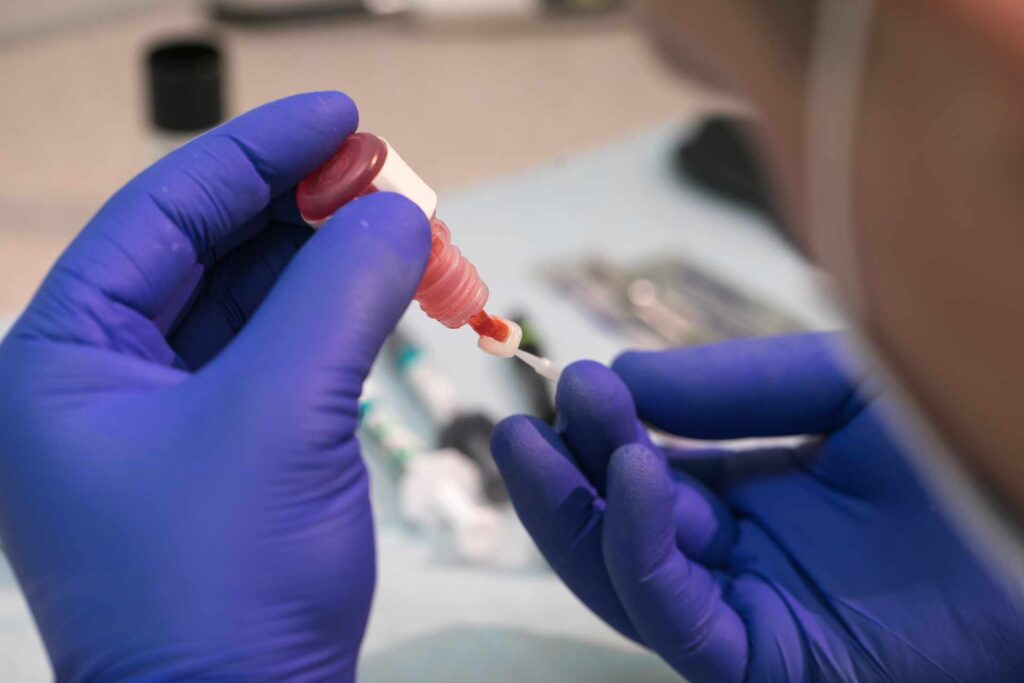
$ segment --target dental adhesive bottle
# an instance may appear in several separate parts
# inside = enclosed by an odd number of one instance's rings
[[[358,132],[349,137],[327,163],[300,183],[296,195],[297,203],[304,220],[316,229],[340,208],[357,197],[379,191],[396,192],[413,201],[431,221],[431,250],[426,270],[414,297],[426,315],[451,329],[457,329],[467,325],[479,335],[478,347],[491,355],[507,358],[515,356],[522,338],[522,330],[516,323],[489,314],[484,310],[490,293],[474,266],[452,242],[449,229],[437,216],[437,194],[411,168],[384,139],[365,132]]]

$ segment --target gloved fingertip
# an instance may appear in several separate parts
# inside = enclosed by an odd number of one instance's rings
[[[372,250],[393,255],[404,262],[406,266],[414,271],[417,285],[429,255],[431,239],[429,222],[420,208],[409,199],[399,194],[387,192],[378,192],[357,199],[344,206],[321,227],[322,239],[335,239],[358,240]],[[375,253],[366,253],[367,257],[373,257]]]
[[[634,443],[641,439],[635,406],[630,392],[618,377],[606,366],[590,361],[581,361],[571,365],[564,371],[560,380],[556,397],[557,416],[556,430],[571,450],[576,460],[598,491],[603,493],[608,459],[615,449],[625,444]]]
[[[671,481],[664,463],[651,449],[637,443],[617,448],[610,458],[607,478],[605,544],[606,560],[612,570],[628,576],[641,576],[665,556],[669,546],[674,546],[675,538]]]
[[[633,351],[626,351],[617,356],[611,364],[611,369],[623,382],[628,387],[633,388],[644,374],[646,364],[646,360],[651,354],[647,352]]]
[[[560,431],[571,428],[571,423],[580,417],[588,422],[597,421],[607,426],[621,426],[622,437],[620,443],[632,442],[636,434],[636,412],[630,392],[617,375],[606,366],[594,361],[584,360],[569,365],[563,372],[559,381],[556,396],[556,404],[560,419]]]
[[[616,450],[609,463],[608,484],[602,543],[602,551],[612,582],[625,610],[646,644],[689,680],[740,681],[746,668],[747,652],[744,624],[735,613],[721,601],[718,581],[707,569],[689,560],[678,548],[673,513],[673,485],[663,461],[649,448],[639,445],[627,445]]]
[[[562,395],[568,395],[586,392],[589,387],[596,382],[607,382],[605,375],[609,374],[608,368],[599,362],[592,360],[581,360],[572,363],[564,368],[557,385],[557,394]]]
[[[306,120],[328,130],[333,130],[346,136],[358,128],[359,116],[358,107],[352,98],[343,92],[334,90],[314,91],[298,94],[279,100],[281,106],[302,108],[307,114]]]
[[[496,460],[511,460],[511,454],[526,445],[540,427],[537,419],[527,415],[513,415],[500,421],[492,431],[491,442],[491,447]]]
[[[531,480],[543,473],[555,476],[554,470],[561,471],[572,467],[571,458],[565,446],[551,427],[535,417],[524,415],[515,415],[501,421],[492,432],[491,448],[494,459],[507,484],[516,491],[529,489]]]
[[[635,629],[625,615],[607,576],[602,557],[602,507],[592,486],[576,466],[565,445],[550,426],[535,417],[517,415],[504,420],[495,427],[492,438],[492,450],[506,483],[516,513],[542,554],[554,570],[577,596],[598,615],[627,638],[638,640]]]
[[[323,396],[341,387],[356,394],[383,343],[411,302],[423,274],[429,254],[430,234],[426,218],[416,205],[399,195],[380,193],[363,197],[342,208],[298,251],[265,300],[231,345],[232,353],[220,355],[228,372],[240,372],[256,359],[276,358],[276,365],[254,380],[272,392],[280,392],[280,386],[304,386],[305,397]]]
[[[324,100],[326,106],[335,108],[358,115],[358,109],[356,104],[352,98],[344,92],[337,90],[324,90],[322,91],[312,91],[313,95],[320,97]]]
[[[497,425],[492,435],[492,450],[518,516],[545,556],[551,559],[563,556],[575,543],[584,523],[593,516],[594,490],[574,464],[565,446],[548,425],[533,417],[519,415],[508,418]]]
[[[238,158],[246,160],[269,187],[270,197],[260,197],[263,202],[290,190],[304,177],[321,166],[358,127],[359,115],[355,103],[346,94],[335,91],[323,91],[298,94],[273,101],[243,114],[191,142],[172,155],[195,156],[196,150],[206,147],[217,153],[224,153],[224,139],[228,139],[245,155]],[[240,185],[235,191],[245,197],[252,191]]]
[[[631,502],[635,499],[646,507],[654,507],[662,503],[672,504],[672,484],[663,458],[643,444],[629,444],[616,449],[611,456],[608,467],[608,498],[610,503],[613,498]]]

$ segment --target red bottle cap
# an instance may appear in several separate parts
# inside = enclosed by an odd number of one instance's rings
[[[384,165],[387,155],[387,145],[383,140],[369,133],[359,132],[347,138],[337,152],[320,169],[304,179],[299,185],[296,192],[297,204],[304,220],[316,226],[322,223],[346,203],[364,194],[375,191],[372,183]]]

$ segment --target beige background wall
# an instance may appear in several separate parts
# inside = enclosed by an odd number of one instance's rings
[[[708,102],[660,66],[625,14],[607,17],[473,29],[432,28],[396,20],[333,22],[278,29],[221,31],[229,62],[229,97],[234,113],[298,91],[335,88],[351,93],[361,108],[363,126],[386,135],[426,179],[442,191],[521,171],[623,137],[630,132],[683,114]],[[0,110],[0,314],[23,307],[55,256],[109,194],[142,168],[155,153],[146,129],[142,56],[146,46],[158,37],[210,27],[199,4],[180,2],[157,3],[0,45],[0,80],[5,98]],[[41,0],[78,6],[83,0]]]

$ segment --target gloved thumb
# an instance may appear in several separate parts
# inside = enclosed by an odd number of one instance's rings
[[[423,273],[430,249],[430,232],[427,219],[417,205],[397,194],[377,193],[355,200],[341,209],[297,253],[258,310],[228,348],[210,366],[211,373],[228,372],[228,382],[244,387],[246,404],[260,403],[259,415],[271,406],[307,425],[310,411],[332,413],[339,418],[320,423],[344,430],[355,428],[355,404],[370,368],[383,343],[411,301]]]

